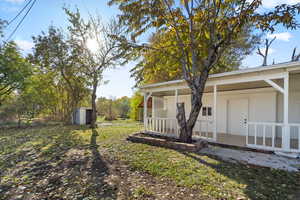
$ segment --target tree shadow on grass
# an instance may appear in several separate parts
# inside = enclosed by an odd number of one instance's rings
[[[92,133],[90,141],[90,149],[92,153],[92,162],[90,174],[91,174],[91,180],[93,184],[91,188],[88,189],[99,194],[98,195],[99,198],[110,199],[116,199],[117,197],[117,188],[110,185],[103,180],[109,175],[109,169],[106,163],[102,157],[98,149],[100,147],[99,146],[96,141],[99,134],[97,130],[96,129],[92,129]]]
[[[97,143],[97,138],[99,134],[98,134],[97,130],[93,129],[90,141],[90,149],[92,153],[93,158],[92,165],[92,171],[95,175],[99,175],[99,174],[107,172],[108,170],[106,163],[102,160],[100,153],[98,150],[99,145]]]
[[[300,173],[296,173],[288,172],[281,170],[275,170],[267,168],[257,167],[239,163],[233,163],[224,161],[216,156],[209,155],[198,153],[191,153],[189,152],[177,151],[192,159],[202,164],[214,169],[217,172],[235,181],[240,184],[246,185],[243,191],[247,198],[254,199],[297,199],[298,194],[295,193],[295,191],[299,191],[300,187]],[[211,159],[216,160],[218,164],[211,163],[206,161],[202,156],[206,156]]]
[[[26,133],[21,130],[11,131],[4,134],[14,133],[16,137],[26,137],[26,141],[17,141],[7,145],[10,150],[8,154],[4,154],[0,158],[4,158],[3,164],[0,163],[2,173],[0,173],[0,199],[2,194],[4,199],[15,199],[20,196],[24,199],[40,199],[44,198],[55,199],[82,199],[86,197],[94,199],[116,199],[116,191],[115,187],[110,185],[105,182],[105,178],[109,175],[109,169],[100,153],[96,142],[98,134],[96,130],[92,130],[92,134],[89,138],[90,131],[79,134],[73,131],[88,130],[87,127],[67,126],[58,126],[56,127],[47,127],[40,130],[35,128],[26,130]],[[88,136],[89,141],[83,140],[82,135]],[[2,176],[5,176],[7,180],[14,180],[12,181],[5,181],[1,180]],[[33,194],[36,196],[27,196]],[[27,177],[25,181],[24,177]]]
[[[176,169],[178,166],[171,167],[172,170],[178,171],[182,170],[189,174],[184,178],[189,185],[188,180],[194,176],[198,177],[202,172],[212,179],[207,181],[207,184],[214,190],[221,194],[221,193],[232,195],[237,198],[240,193],[244,197],[251,199],[299,199],[299,194],[295,193],[300,190],[300,173],[296,173],[260,167],[253,166],[242,163],[237,163],[222,160],[220,157],[199,153],[193,153],[175,149],[178,153],[183,154],[186,158],[190,158],[195,161],[202,164],[204,168],[200,168],[200,172],[194,171],[193,173],[194,168],[199,170],[194,162],[188,163],[190,159],[184,159],[180,161],[185,166],[190,166],[188,170],[182,169]],[[226,182],[223,187],[222,177],[227,177]],[[234,182],[238,184],[238,188],[232,185]],[[148,145],[157,147],[157,145],[145,143]],[[201,186],[201,181],[195,181],[195,184],[199,183]],[[169,149],[169,148],[159,146],[162,148]],[[213,174],[215,171],[218,174]],[[206,174],[211,172],[212,174]],[[217,191],[221,189],[221,192]],[[228,198],[224,196],[225,199]]]

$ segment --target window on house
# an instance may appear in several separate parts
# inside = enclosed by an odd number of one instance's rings
[[[207,107],[207,114],[208,116],[212,116],[212,107]]]
[[[202,110],[202,116],[207,116],[207,107],[203,107]]]
[[[212,116],[212,107],[208,107],[204,106],[203,108],[202,106],[202,116]]]

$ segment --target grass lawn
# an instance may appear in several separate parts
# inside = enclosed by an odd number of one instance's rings
[[[299,199],[300,183],[300,174],[290,173],[283,171],[252,167],[241,164],[228,163],[214,157],[191,153],[187,153],[141,144],[132,143],[125,140],[128,135],[141,129],[143,127],[134,122],[127,121],[97,128],[99,129],[93,131],[85,127],[67,126],[53,126],[37,128],[0,130],[0,199],[106,199],[205,199]]]

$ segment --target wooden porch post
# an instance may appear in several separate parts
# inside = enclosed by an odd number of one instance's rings
[[[175,104],[175,126],[176,134],[178,137],[178,123],[176,118],[178,110],[177,112],[178,95],[178,89],[176,89],[175,92],[175,102],[174,100]]]
[[[283,118],[282,137],[282,149],[285,151],[290,151],[290,136],[289,117],[289,72],[285,72],[281,75],[282,77],[280,78],[283,78],[284,84],[283,88],[270,79],[272,78],[267,79],[263,79],[274,88],[283,94]]]
[[[147,113],[147,105],[149,104],[147,104],[149,97],[153,94],[151,93],[144,93],[144,128],[146,132],[148,128],[147,126],[148,124]]]
[[[144,120],[143,118],[144,122],[144,128],[146,132],[147,130],[147,93],[144,93],[144,118],[143,116]]]
[[[156,117],[156,113],[155,110],[156,112],[155,107],[155,98],[153,95],[152,100],[152,118],[155,118]]]
[[[217,85],[214,85],[214,102],[213,100],[214,104],[213,109],[214,127],[213,134],[213,138],[216,142],[217,138]]]
[[[282,137],[283,144],[283,148],[285,151],[289,151],[290,149],[290,135],[289,118],[289,72],[286,72],[284,78],[284,118],[283,116],[284,127]]]

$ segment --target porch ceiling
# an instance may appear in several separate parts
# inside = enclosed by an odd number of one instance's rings
[[[252,82],[240,83],[234,84],[218,85],[217,88],[218,92],[230,91],[241,90],[253,89],[264,88],[270,88],[271,86],[267,83],[264,81],[256,81]],[[164,91],[154,92],[153,91],[152,96],[174,96],[175,94],[175,90],[172,90],[168,91]],[[191,90],[189,89],[179,89],[178,91],[178,95],[186,95],[191,94]],[[207,86],[205,89],[204,93],[213,93],[213,86]]]

